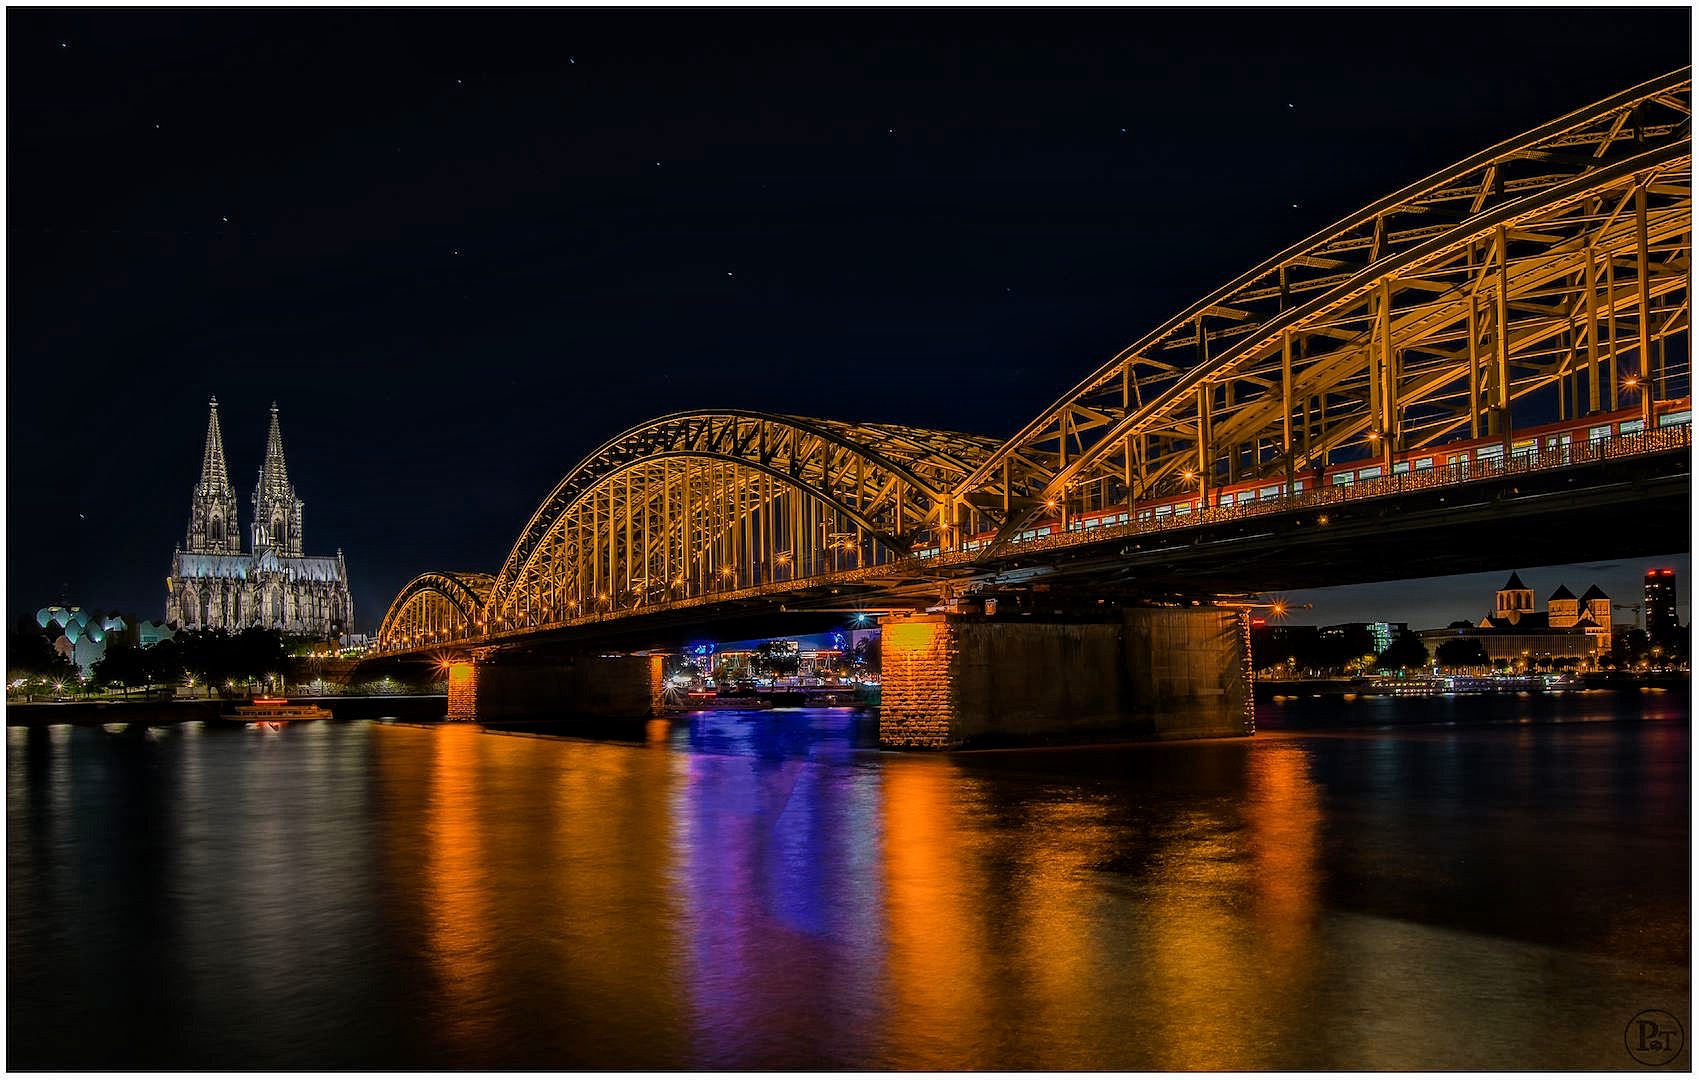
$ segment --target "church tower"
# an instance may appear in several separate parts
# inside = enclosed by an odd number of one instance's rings
[[[297,497],[289,481],[283,453],[277,407],[274,401],[270,410],[271,418],[265,454],[253,500],[255,513],[252,525],[252,550],[256,555],[268,548],[278,556],[289,557],[302,555],[302,522],[304,503]]]
[[[241,552],[235,493],[230,483],[223,445],[216,396],[209,401],[210,413],[204,449],[202,474],[193,494],[186,550],[192,553],[233,554]]]
[[[1533,612],[1534,593],[1522,581],[1517,573],[1513,572],[1509,580],[1497,593],[1494,617],[1515,624],[1524,616]]]

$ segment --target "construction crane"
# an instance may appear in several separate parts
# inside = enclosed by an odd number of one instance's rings
[[[1620,604],[1612,603],[1612,610],[1631,610],[1634,614],[1634,624],[1636,628],[1644,629],[1641,620],[1640,614],[1642,605],[1640,603]]]

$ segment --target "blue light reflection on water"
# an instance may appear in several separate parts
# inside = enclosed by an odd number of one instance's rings
[[[1621,1025],[1642,1007],[1688,1015],[1688,723],[1684,698],[1647,698],[1270,705],[1254,740],[939,756],[877,753],[869,718],[842,709],[695,715],[588,740],[361,723],[296,725],[274,733],[182,727],[137,734],[79,727],[7,730],[9,1050],[12,1065],[1033,1068],[1622,1067]]]

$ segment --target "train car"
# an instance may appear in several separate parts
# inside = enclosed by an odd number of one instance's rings
[[[1333,465],[1319,473],[1294,478],[1290,486],[1283,480],[1258,479],[1214,489],[1209,494],[1210,505],[1220,508],[1248,506],[1324,487],[1341,488],[1407,474],[1450,468],[1465,477],[1477,468],[1484,476],[1503,467],[1507,454],[1511,460],[1549,454],[1561,455],[1554,464],[1567,462],[1572,450],[1644,431],[1646,425],[1638,407],[1535,426],[1516,432],[1507,449],[1502,437],[1494,436],[1452,441],[1399,453],[1390,460],[1361,460]],[[1169,495],[1118,507],[1093,510],[1064,521],[1054,518],[1033,523],[1012,537],[1011,543],[1029,543],[1068,533],[1133,523],[1178,523],[1199,512],[1199,496]],[[1655,403],[1653,424],[1658,429],[1691,424],[1691,398],[1683,398]],[[987,531],[964,542],[962,550],[975,551],[989,545],[995,534]],[[938,555],[939,549],[935,547],[916,553],[924,557]]]

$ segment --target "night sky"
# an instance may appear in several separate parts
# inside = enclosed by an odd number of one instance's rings
[[[1689,10],[1337,10],[327,11],[8,10],[8,616],[59,600],[161,618],[172,546],[183,543],[211,397],[217,394],[244,533],[274,399],[311,554],[347,553],[361,631],[373,629],[398,586],[425,569],[496,571],[536,505],[585,452],[631,425],[672,410],[736,407],[1008,435],[1126,343],[1274,252],[1391,191],[1506,137],[1691,61]],[[1430,626],[1482,613],[1499,581],[1324,591],[1300,623],[1376,616]],[[1536,591],[1593,581],[1622,598],[1600,567],[1537,572]],[[1637,583],[1654,551],[1611,572]]]

